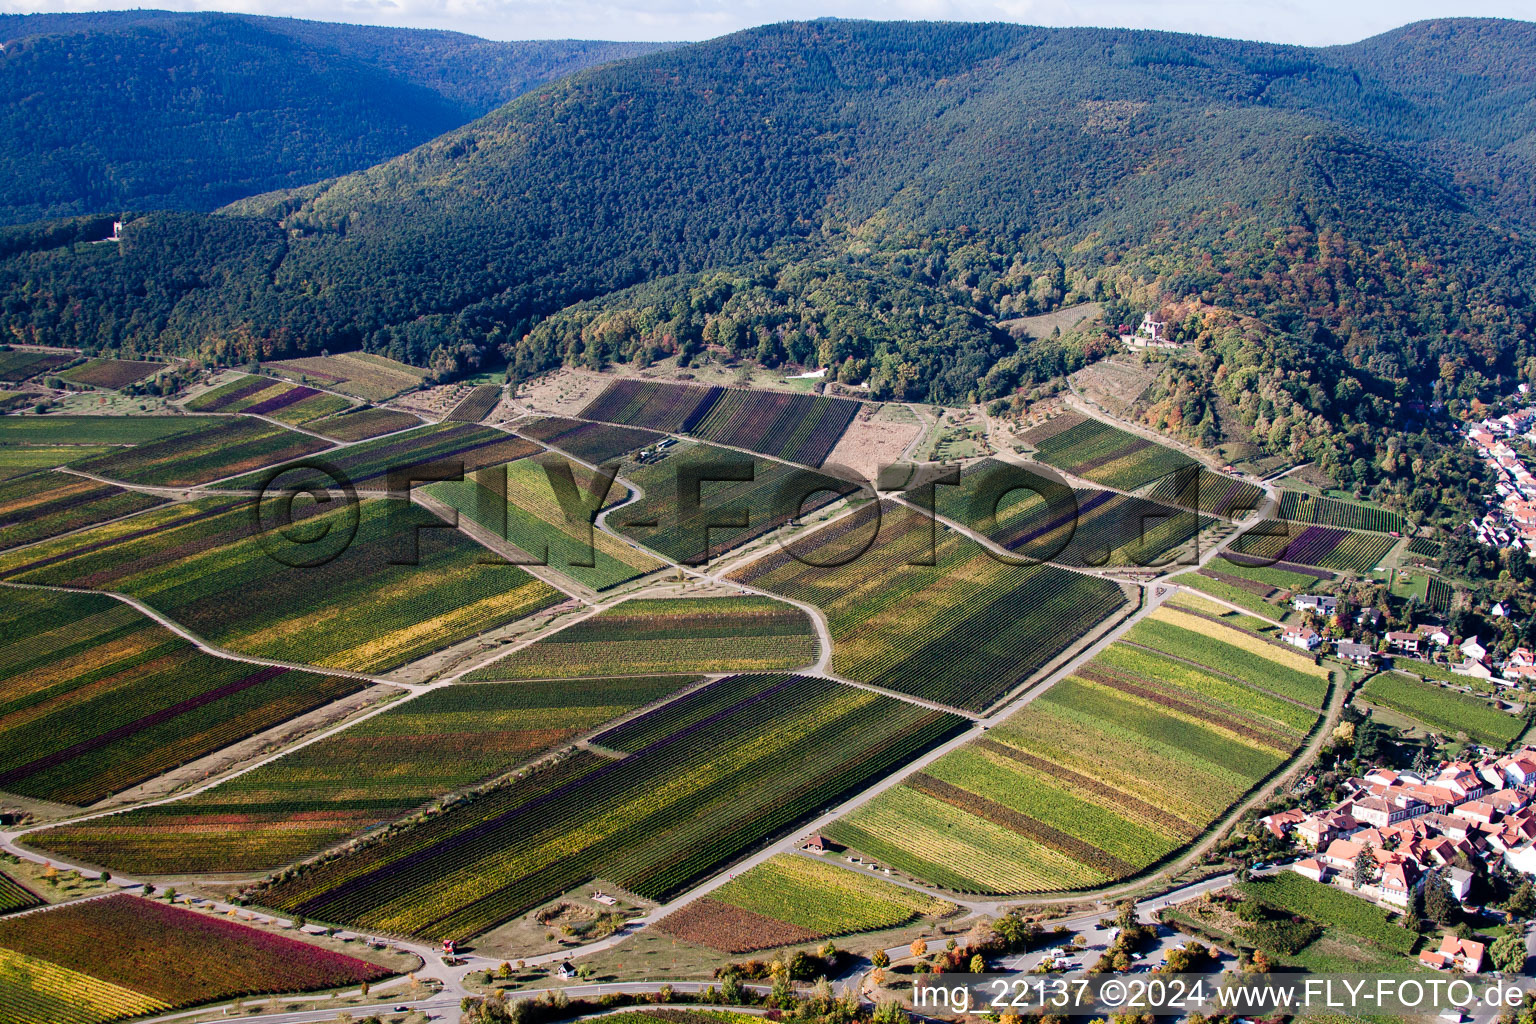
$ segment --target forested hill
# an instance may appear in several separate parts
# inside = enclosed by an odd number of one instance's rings
[[[245,195],[314,182],[370,166],[450,130],[545,82],[584,67],[659,49],[656,44],[573,41],[496,42],[451,32],[380,28],[222,14],[151,12],[0,16],[0,130],[7,142],[0,156],[0,224],[119,209],[212,209]]]
[[[1536,369],[1533,250],[1516,231],[1534,216],[1522,188],[1490,171],[1469,185],[1464,169],[1497,150],[1518,167],[1532,104],[1530,25],[1462,20],[1415,27],[1352,47],[1318,50],[1151,32],[988,25],[824,21],[774,25],[573,74],[388,162],[315,188],[237,204],[223,215],[141,213],[128,220],[121,246],[82,245],[101,225],[71,222],[0,233],[0,329],[21,340],[262,355],[367,347],[447,372],[500,355],[521,373],[568,361],[644,358],[714,342],[749,355],[810,360],[868,380],[874,397],[987,400],[1094,355],[1092,338],[1072,349],[1016,343],[996,322],[1086,298],[1104,301],[1115,318],[1163,301],[1194,301],[1245,318],[1171,401],[1192,428],[1208,415],[1222,382],[1243,381],[1255,404],[1241,413],[1281,447],[1316,446],[1325,462],[1372,457],[1385,428],[1403,427],[1430,400],[1483,398]],[[1460,63],[1453,92],[1435,93],[1432,79]],[[1454,97],[1476,98],[1487,119],[1461,115]]]

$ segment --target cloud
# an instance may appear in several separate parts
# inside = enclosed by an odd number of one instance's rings
[[[176,10],[212,10],[391,26],[451,29],[498,39],[559,38],[698,40],[769,22],[830,16],[851,18],[1004,21],[1053,26],[1086,25],[1159,29],[1313,45],[1349,42],[1422,18],[1462,16],[1529,17],[1529,0],[1356,0],[1273,0],[1263,3],[1222,0],[774,0],[428,0],[158,0],[152,6]],[[146,7],[146,0],[0,0],[0,13],[69,12]]]

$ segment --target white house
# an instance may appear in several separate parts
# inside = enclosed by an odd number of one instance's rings
[[[1464,640],[1459,648],[1463,655],[1470,660],[1481,662],[1487,656],[1487,651],[1478,641],[1477,635],[1473,635]]]
[[[1285,642],[1301,649],[1311,651],[1317,648],[1321,642],[1321,636],[1314,630],[1308,627],[1291,627],[1286,630],[1283,636]]]

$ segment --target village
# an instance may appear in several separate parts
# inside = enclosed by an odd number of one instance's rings
[[[1466,432],[1467,441],[1492,472],[1495,480],[1496,496],[1483,516],[1470,522],[1471,528],[1482,545],[1498,547],[1518,547],[1529,553],[1536,550],[1536,479],[1512,444],[1514,438],[1533,439],[1536,435],[1536,408],[1521,408],[1507,414],[1471,424]],[[1522,398],[1528,395],[1528,385],[1520,384],[1519,393]]]

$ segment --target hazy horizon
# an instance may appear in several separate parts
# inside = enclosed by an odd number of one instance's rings
[[[173,0],[163,3],[83,3],[70,0],[0,0],[0,14],[69,13],[142,9],[238,13],[390,27],[452,30],[500,40],[573,38],[644,41],[696,41],[778,21],[835,17],[889,20],[998,21],[1057,27],[1089,26],[1152,29],[1313,46],[1354,42],[1420,20],[1456,17],[1495,17],[1530,20],[1530,5],[1506,0],[1454,3],[1443,0],[1406,0],[1398,3],[1370,2],[1348,5],[1312,0],[1291,0],[1261,7],[1195,0],[1154,3],[1141,0],[896,0],[884,4],[866,0],[787,0],[770,4],[755,0],[733,4],[718,0],[581,0],[535,4],[526,0],[252,0],[215,2]]]

